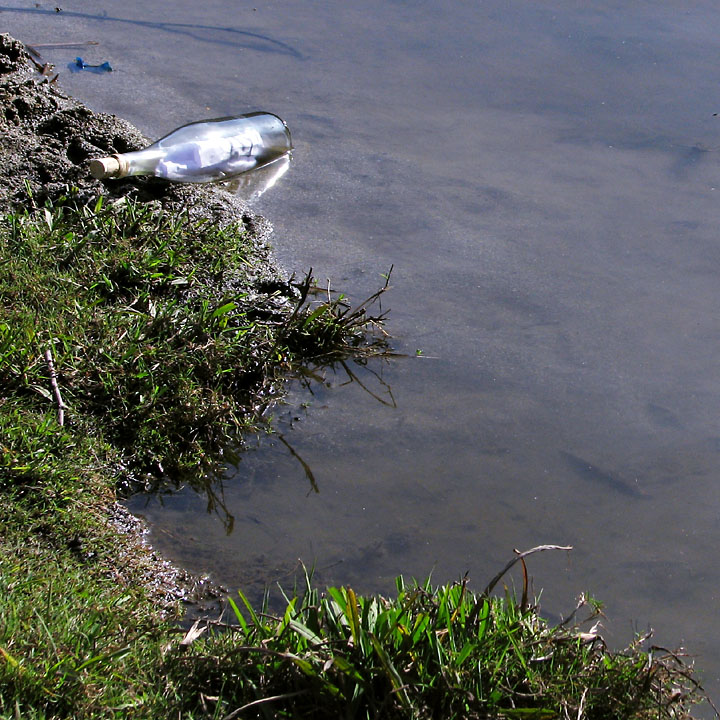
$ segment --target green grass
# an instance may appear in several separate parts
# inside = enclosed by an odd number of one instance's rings
[[[21,409],[47,410],[62,401],[68,425],[102,435],[136,472],[173,472],[196,465],[258,423],[258,413],[281,373],[309,360],[362,352],[371,320],[364,305],[349,311],[341,297],[310,303],[311,277],[299,283],[263,282],[257,275],[256,239],[240,226],[220,228],[205,221],[193,221],[186,215],[171,216],[152,205],[125,199],[108,205],[102,197],[89,206],[68,198],[53,206],[0,217],[0,381],[5,389],[4,400]],[[51,365],[56,372],[59,398],[52,392]]]
[[[682,658],[659,648],[642,649],[640,640],[622,651],[609,651],[593,623],[600,612],[596,603],[582,599],[577,609],[586,608],[588,618],[553,627],[543,620],[534,604],[524,604],[508,591],[501,597],[471,591],[466,580],[439,586],[398,581],[394,597],[359,596],[349,587],[314,588],[309,578],[302,591],[286,597],[285,609],[274,615],[266,604],[255,609],[241,592],[229,600],[231,622],[198,622],[185,634],[157,616],[137,588],[119,586],[111,579],[80,572],[66,552],[4,548],[0,576],[0,718],[33,717],[330,718],[586,718],[590,720],[687,718],[703,694]],[[60,578],[51,568],[64,567],[66,577]]]
[[[224,718],[241,709],[254,707],[261,718],[263,704],[273,717],[373,718],[646,718],[683,717],[697,689],[679,659],[663,651],[651,656],[634,645],[623,652],[610,653],[593,625],[582,631],[579,624],[551,628],[532,606],[524,605],[508,591],[503,598],[472,592],[465,581],[434,587],[428,582],[407,584],[399,577],[394,598],[357,596],[350,587],[328,588],[322,594],[308,581],[303,593],[287,599],[286,611],[276,616],[255,610],[241,593],[231,604],[238,625],[197,640],[187,651],[177,653],[170,679],[183,689],[187,712],[193,712],[213,697],[213,713]],[[600,612],[595,602],[581,602],[590,609],[588,620],[594,620]]]
[[[2,573],[0,577],[0,604],[3,620],[0,656],[0,705],[8,716],[13,717],[16,703],[23,718],[35,714],[39,717],[108,716],[108,708],[120,708],[138,701],[133,696],[144,691],[136,683],[154,663],[161,664],[160,627],[139,593],[130,588],[117,588],[114,578],[79,572],[72,558],[62,556],[70,551],[35,546],[31,550],[3,545]],[[61,575],[53,571],[56,566],[66,571]]]
[[[354,309],[341,297],[317,297],[310,278],[286,282],[267,275],[254,237],[241,226],[221,228],[129,200],[108,204],[102,197],[85,204],[71,194],[58,203],[0,216],[0,552],[0,718],[368,718],[686,718],[703,694],[681,657],[637,643],[620,652],[609,650],[591,624],[550,627],[523,594],[491,595],[507,567],[479,594],[464,581],[437,586],[399,581],[394,597],[361,596],[348,587],[317,589],[310,582],[284,599],[284,610],[274,615],[268,604],[254,609],[241,593],[233,597],[225,621],[198,624],[187,634],[178,627],[179,607],[162,563],[112,519],[119,487],[192,470],[199,473],[225,445],[263,422],[258,416],[285,375],[303,365],[383,351],[382,318],[368,312],[387,286]],[[593,621],[597,606],[586,603]]]

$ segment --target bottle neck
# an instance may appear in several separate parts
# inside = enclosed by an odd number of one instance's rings
[[[142,150],[115,155],[114,157],[118,162],[119,167],[114,177],[122,178],[127,176],[148,175],[155,174],[156,167],[159,160],[165,156],[166,151],[159,148],[150,147]]]

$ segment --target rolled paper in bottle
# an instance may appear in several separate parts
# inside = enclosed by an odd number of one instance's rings
[[[253,169],[257,164],[256,153],[264,147],[263,138],[257,132],[247,131],[241,136],[211,140],[200,140],[181,144],[170,148],[166,156],[158,161],[156,172],[158,176],[171,180],[186,180],[198,173],[216,172],[218,177],[231,176]]]

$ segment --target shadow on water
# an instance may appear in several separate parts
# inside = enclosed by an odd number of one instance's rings
[[[649,497],[637,487],[614,474],[609,472],[582,458],[569,452],[560,450],[560,454],[577,477],[585,481],[603,486],[628,497],[637,498],[644,498]]]
[[[297,460],[301,466],[310,484],[310,490],[308,491],[308,495],[312,492],[319,493],[319,487],[311,468],[307,462],[305,462],[298,452],[291,445],[282,434],[278,434],[278,438],[287,449],[291,456]]]
[[[65,17],[128,25],[153,29],[182,36],[202,42],[207,42],[217,45],[222,45],[265,53],[288,55],[297,59],[303,59],[302,55],[294,48],[286,43],[261,34],[229,27],[183,23],[148,21],[115,17],[102,12],[98,14],[61,10],[59,12]],[[23,8],[0,6],[0,13],[5,12],[55,16],[59,11],[40,8]],[[224,39],[219,35],[225,33],[229,36]],[[210,37],[205,33],[212,33]]]
[[[376,401],[385,406],[395,408],[397,407],[390,385],[383,380],[382,373],[371,369],[366,358],[359,358],[351,362],[357,366],[358,370],[352,370],[348,361],[341,359],[330,365],[326,365],[315,368],[304,367],[299,374],[299,378],[309,393],[313,395],[313,386],[318,384],[325,386],[328,367],[334,371],[341,369],[347,377],[338,387],[355,384]],[[368,379],[364,383],[360,376],[359,370],[368,375]],[[377,383],[377,388],[373,389],[370,383]]]

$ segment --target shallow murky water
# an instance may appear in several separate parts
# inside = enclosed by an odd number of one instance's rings
[[[132,509],[150,519],[156,546],[195,571],[207,571],[229,586],[251,587],[288,578],[297,560],[316,564],[322,581],[351,583],[359,590],[388,590],[398,572],[451,580],[468,570],[478,588],[518,549],[544,543],[572,544],[574,552],[532,558],[530,567],[549,613],[562,613],[584,589],[606,601],[611,637],[619,642],[652,623],[660,643],[690,647],[716,697],[720,697],[717,547],[720,541],[720,250],[718,196],[720,189],[720,8],[716,3],[646,2],[371,1],[359,4],[256,0],[254,5],[227,2],[155,4],[68,1],[59,12],[31,1],[0,7],[3,28],[31,43],[99,40],[97,48],[47,50],[66,89],[95,107],[125,116],[154,138],[187,121],[265,108],[288,121],[297,147],[289,173],[257,205],[276,227],[275,250],[287,268],[313,271],[360,301],[382,283],[380,275],[394,264],[389,323],[396,349],[410,357],[359,367],[326,372],[324,382],[290,387],[289,403],[275,409],[280,436],[263,438],[225,477],[213,508],[191,491],[131,501]],[[90,62],[111,61],[112,74],[69,73],[65,66],[82,52]]]

